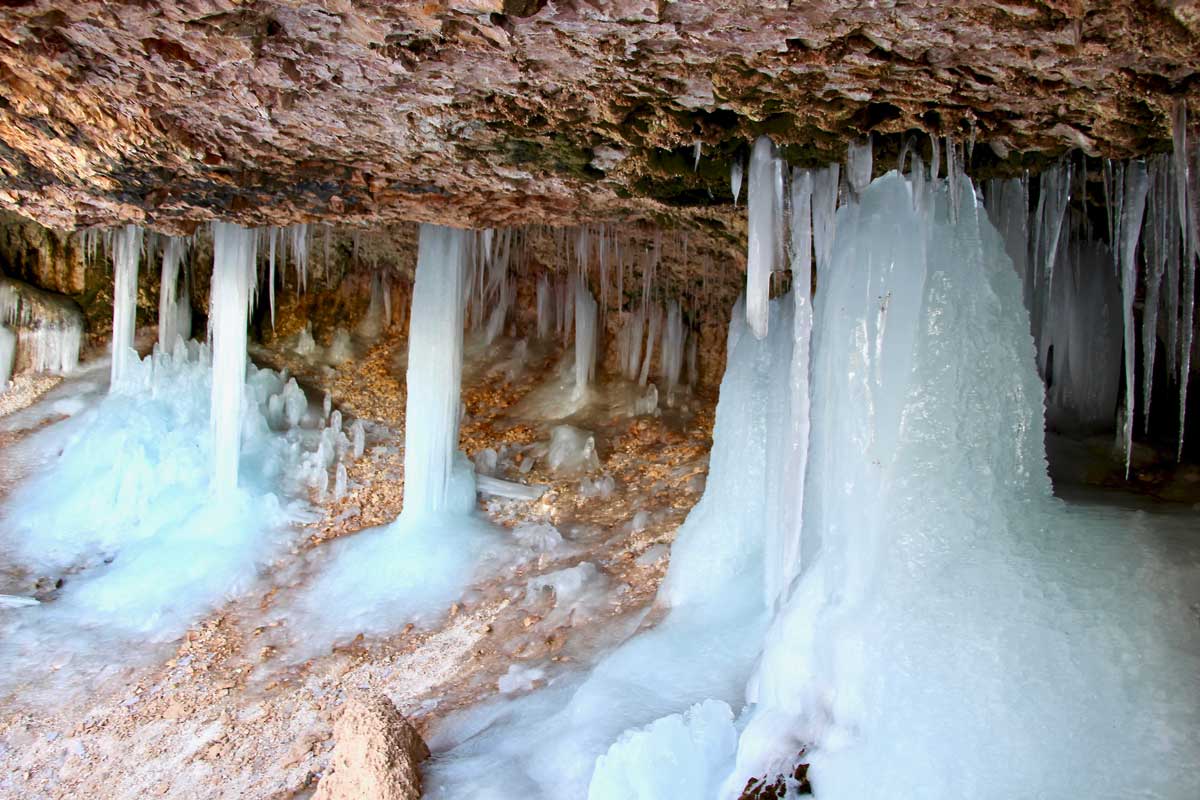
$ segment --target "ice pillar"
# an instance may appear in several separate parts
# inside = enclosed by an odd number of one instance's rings
[[[257,247],[257,232],[230,223],[213,223],[214,265],[210,299],[209,337],[212,348],[213,366],[211,393],[211,421],[213,464],[212,487],[218,495],[231,493],[237,487],[242,412],[247,356],[247,328],[250,296],[255,270]]]
[[[418,260],[412,301],[407,379],[404,515],[444,512],[451,508],[450,480],[458,444],[463,337],[463,286],[467,248],[465,231],[427,224],[420,228]]]

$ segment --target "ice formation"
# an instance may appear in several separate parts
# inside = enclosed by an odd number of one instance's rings
[[[227,223],[215,222],[213,226],[214,258],[209,321],[213,363],[211,398],[211,421],[213,445],[213,489],[220,495],[229,495],[237,486],[243,425],[242,418],[247,358],[247,326],[250,300],[255,276],[258,237],[255,231]]]
[[[594,377],[598,339],[597,322],[597,303],[582,279],[578,279],[574,292],[575,314],[575,392],[582,396]]]
[[[617,648],[586,675],[549,674],[548,686],[523,697],[487,703],[450,716],[436,726],[429,744],[440,755],[427,774],[426,791],[430,798],[489,796],[502,798],[587,797],[597,759],[625,732],[680,713],[710,698],[737,706],[768,621],[760,587],[763,559],[761,536],[768,431],[777,414],[771,377],[789,363],[791,328],[788,309],[772,302],[770,335],[761,343],[748,332],[741,304],[734,312],[730,330],[728,366],[718,406],[708,490],[678,533],[664,594],[674,607],[665,620]],[[722,776],[733,763],[733,735],[722,739],[723,760],[704,772]],[[640,762],[660,769],[670,755],[658,751]],[[625,748],[610,758],[614,765],[633,755]],[[673,736],[650,737],[651,741],[670,743]]]
[[[291,657],[301,660],[361,633],[376,635],[395,631],[407,623],[428,625],[447,611],[483,564],[515,557],[511,548],[491,525],[473,514],[477,484],[471,462],[458,449],[466,268],[470,232],[433,225],[420,226],[416,279],[413,291],[408,363],[403,508],[396,522],[339,539],[317,556],[322,570],[298,601],[298,608],[289,615],[289,625],[304,635],[295,645]]]
[[[463,335],[463,289],[466,233],[461,230],[425,225],[421,229],[417,273],[413,292],[407,375],[404,508],[409,515],[433,514],[463,507],[453,495],[451,479],[458,451],[459,412]]]
[[[180,336],[186,341],[191,335],[191,308],[187,290],[186,273],[182,268],[187,249],[187,241],[179,237],[168,237],[163,253],[161,269],[158,323],[158,345],[164,351],[169,351],[174,347],[175,339]]]
[[[1122,427],[1122,436],[1125,454],[1125,474],[1128,479],[1132,450],[1136,391],[1134,382],[1136,353],[1133,311],[1137,283],[1138,263],[1135,258],[1146,202],[1148,187],[1148,177],[1144,162],[1132,161],[1126,166],[1123,209],[1119,220],[1118,259],[1121,277],[1124,342],[1125,412]]]
[[[106,362],[85,366],[24,413],[68,417],[35,432],[9,452],[13,459],[41,466],[15,489],[5,505],[0,544],[27,581],[43,576],[65,578],[64,587],[41,605],[4,618],[0,659],[10,667],[2,689],[27,683],[73,691],[87,686],[79,680],[135,658],[152,656],[155,643],[172,641],[196,618],[257,584],[265,567],[288,548],[293,536],[289,526],[312,518],[296,497],[303,490],[293,482],[301,457],[317,445],[311,431],[271,418],[270,409],[293,384],[274,372],[247,367],[242,374],[246,403],[242,413],[242,484],[219,503],[212,499],[213,452],[209,397],[213,377],[208,346],[178,341],[174,350],[131,362],[122,383],[107,392]],[[46,671],[48,652],[58,671]],[[27,424],[13,415],[4,422]]]
[[[71,373],[77,366],[83,337],[84,319],[79,307],[68,298],[40,290],[28,284],[0,276],[0,325],[10,326],[16,337],[13,355],[13,370],[19,364],[37,372]]]
[[[7,389],[14,365],[17,340],[16,334],[0,323],[0,393]]]
[[[684,353],[686,332],[684,326],[681,309],[677,301],[671,300],[668,306],[665,327],[662,339],[662,349],[660,357],[660,375],[668,397],[672,396],[679,384],[684,362]]]
[[[112,357],[110,385],[117,387],[128,371],[131,363],[137,356],[133,349],[136,320],[138,269],[143,240],[142,227],[130,224],[118,230],[113,236],[112,259],[114,274]]]
[[[1063,508],[1051,498],[1041,438],[1040,387],[1023,318],[1019,284],[998,236],[979,211],[969,183],[962,179],[958,224],[951,222],[948,190],[937,191],[935,217],[913,216],[905,184],[893,175],[876,181],[858,204],[840,212],[838,254],[817,295],[811,468],[805,494],[803,571],[771,633],[748,698],[757,705],[739,743],[739,768],[725,787],[730,793],[750,775],[786,772],[804,747],[815,791],[822,797],[911,796],[938,798],[1035,793],[1065,797],[1138,793],[1183,798],[1198,786],[1184,753],[1196,752],[1197,703],[1175,708],[1160,698],[1187,696],[1177,648],[1195,635],[1178,628],[1146,634],[1141,623],[1186,600],[1169,592],[1134,600],[1113,588],[1113,575],[1130,573],[1126,558],[1151,559],[1156,571],[1170,568],[1139,535],[1101,516]],[[1113,748],[1123,753],[1120,777],[1100,775]],[[1121,656],[1132,646],[1140,655],[1135,662]],[[1071,586],[1070,592],[1044,591],[1045,586]]]
[[[781,243],[779,236],[779,220],[783,211],[783,163],[769,137],[761,136],[756,140],[751,156],[747,207],[749,215],[746,299],[746,312],[751,332],[760,339],[766,336],[768,320],[767,306],[769,295],[771,274],[774,269]]]
[[[1192,755],[1200,750],[1200,705],[1194,692],[1199,640],[1187,605],[1197,592],[1172,592],[1195,568],[1171,562],[1146,530],[1122,516],[1062,505],[1050,493],[1042,441],[1042,393],[1018,276],[970,183],[954,166],[957,187],[889,172],[836,213],[836,240],[826,252],[817,230],[835,227],[825,214],[828,171],[812,174],[813,248],[821,277],[813,308],[810,431],[803,423],[804,304],[773,301],[767,338],[756,340],[740,307],[733,314],[706,492],[678,533],[659,600],[670,607],[665,619],[616,648],[587,674],[548,673],[544,689],[452,714],[433,729],[429,797],[626,797],[736,797],[749,777],[789,773],[802,750],[818,796],[955,798],[1004,795],[1191,797],[1200,789]],[[793,179],[793,281],[804,272],[806,175]],[[780,573],[762,590],[769,566],[789,546],[799,554],[791,579]],[[806,478],[784,464],[808,437]],[[793,503],[801,535],[784,528],[778,505]],[[1143,579],[1162,589],[1131,595],[1118,585]],[[1114,751],[1122,753],[1119,773],[1104,768]]]
[[[626,732],[597,761],[588,789],[587,800],[660,800],[671,797],[701,798],[712,795],[711,788],[723,778],[724,761],[736,746],[737,732],[731,707],[722,701],[706,700],[681,713],[664,717],[643,728]],[[669,760],[661,757],[666,753],[671,754]]]

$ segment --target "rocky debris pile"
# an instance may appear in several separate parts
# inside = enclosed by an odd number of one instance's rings
[[[419,800],[421,793],[421,781],[418,764],[431,754],[422,738],[384,694],[373,695],[349,699],[334,729],[335,745],[329,770],[319,783],[313,800]]]

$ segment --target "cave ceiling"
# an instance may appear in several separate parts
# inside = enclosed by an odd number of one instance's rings
[[[1,2],[0,9],[0,206],[59,229],[131,221],[178,233],[214,217],[254,225],[324,220],[363,225],[409,220],[473,226],[594,221],[676,223],[720,232],[735,217],[727,172],[757,134],[770,134],[795,164],[841,160],[847,142],[874,133],[883,164],[889,144],[917,131],[972,142],[971,170],[981,173],[1025,170],[1074,148],[1093,156],[1124,158],[1169,147],[1171,107],[1180,97],[1200,111],[1200,4],[1192,2],[1019,2],[727,2],[480,0],[417,3],[191,0],[184,2]],[[701,141],[700,165],[693,170],[692,152]]]

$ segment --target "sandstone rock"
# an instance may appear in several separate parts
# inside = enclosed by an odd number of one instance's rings
[[[348,700],[334,729],[335,744],[329,769],[318,785],[314,800],[419,800],[421,793],[421,782],[418,764],[429,756],[429,750],[417,732],[397,710],[385,695],[373,695]]]

